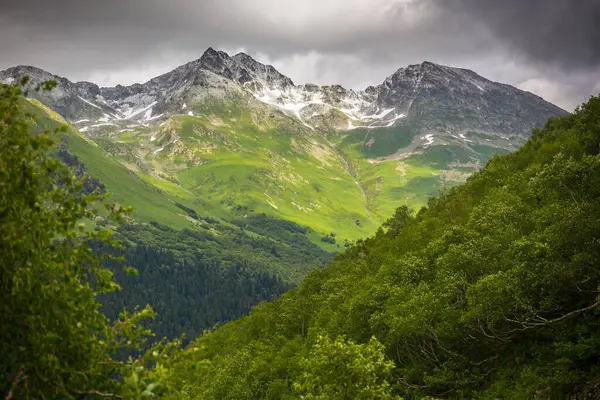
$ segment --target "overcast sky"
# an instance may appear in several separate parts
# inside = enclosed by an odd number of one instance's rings
[[[201,56],[208,46],[234,53],[244,51],[263,62],[272,64],[296,83],[338,84],[359,89],[371,84],[378,84],[400,67],[426,60],[471,69],[492,80],[508,83],[533,92],[569,110],[600,91],[600,0],[191,0],[0,0],[0,69],[20,64],[34,65],[73,80],[89,80],[104,86],[142,82]]]

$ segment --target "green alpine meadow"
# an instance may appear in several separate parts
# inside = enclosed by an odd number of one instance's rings
[[[398,69],[378,87],[360,91],[337,86],[297,85],[271,66],[264,65],[242,52],[233,56],[210,48],[200,58],[140,85],[101,88],[90,82],[73,82],[59,77],[54,92],[31,92],[32,107],[38,106],[43,119],[69,123],[75,133],[65,146],[95,173],[113,195],[114,200],[133,207],[136,222],[157,222],[175,229],[196,228],[197,222],[174,204],[179,203],[203,216],[227,220],[247,220],[262,214],[311,229],[310,240],[327,251],[339,251],[345,244],[372,235],[400,204],[418,209],[439,192],[461,183],[496,154],[505,154],[518,148],[535,128],[540,128],[548,117],[563,115],[567,112],[532,94],[488,80],[471,71],[427,62]],[[19,66],[0,72],[0,79],[16,81],[26,75],[37,85],[56,77],[35,67]],[[396,92],[406,85],[413,86],[410,98],[397,98]],[[89,150],[77,136],[86,138],[98,150]],[[159,198],[168,199],[170,205],[164,206]],[[134,176],[140,183],[130,183]]]
[[[378,85],[360,89],[334,85],[300,84],[242,51],[234,55],[210,48],[199,58],[142,83],[104,87],[85,81],[76,82],[35,67],[20,65],[0,72],[0,394],[4,400],[31,399],[316,400],[553,399],[600,399],[600,97],[593,97],[570,113],[530,92],[485,78],[473,71],[426,61],[400,68]]]

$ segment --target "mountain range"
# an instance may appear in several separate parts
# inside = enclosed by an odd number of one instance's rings
[[[359,91],[338,86],[297,85],[273,67],[264,65],[243,53],[232,56],[209,48],[202,57],[142,84],[105,88],[89,82],[72,82],[32,66],[19,66],[0,72],[0,81],[13,82],[28,74],[33,85],[55,78],[58,86],[50,92],[29,92],[31,102],[44,115],[71,124],[74,134],[96,148],[94,157],[77,145],[67,146],[90,168],[90,174],[102,181],[117,200],[135,207],[138,222],[156,221],[174,228],[193,227],[199,224],[174,204],[182,204],[196,213],[229,221],[264,214],[298,223],[319,233],[311,239],[331,251],[331,243],[347,242],[369,235],[402,204],[418,209],[441,190],[460,184],[496,154],[504,154],[518,149],[535,128],[541,128],[549,117],[565,115],[565,111],[528,92],[485,79],[472,71],[425,62],[399,69],[380,84]],[[132,176],[150,192],[144,194],[127,182]]]
[[[289,78],[241,53],[235,56],[209,49],[203,57],[143,84],[102,88],[87,82],[74,83],[34,67],[20,66],[0,73],[0,97],[0,203],[1,331],[4,377],[0,389],[9,398],[299,399],[600,399],[600,325],[598,321],[600,267],[600,97],[594,97],[570,114],[531,94],[483,78],[473,72],[426,62],[400,69],[381,84],[358,92],[338,86],[295,85]],[[133,215],[119,205],[133,205]]]

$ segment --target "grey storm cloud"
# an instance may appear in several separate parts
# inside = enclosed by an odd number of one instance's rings
[[[21,64],[31,64],[72,79],[92,80],[101,84],[130,83],[144,80],[198,57],[209,46],[230,51],[244,50],[264,62],[270,62],[298,82],[335,83],[356,87],[376,84],[399,67],[427,60],[469,68],[489,78],[509,83],[537,93],[567,108],[572,108],[600,89],[600,31],[595,22],[599,20],[600,0],[232,0],[2,0],[0,19],[0,68]]]
[[[133,60],[140,51],[168,46],[172,48],[191,48],[199,46],[239,46],[264,51],[275,57],[291,53],[315,50],[334,53],[363,52],[374,57],[386,57],[393,51],[410,51],[425,46],[440,52],[451,51],[454,45],[473,48],[485,46],[480,35],[473,37],[463,30],[459,18],[443,18],[444,24],[436,22],[434,6],[423,1],[375,0],[300,0],[296,1],[282,0],[206,0],[202,1],[186,0],[109,0],[88,2],[73,0],[10,0],[8,6],[3,7],[5,17],[2,26],[11,27],[21,35],[38,38],[41,44],[54,39],[63,40],[62,45],[73,48],[82,44],[88,45],[90,49],[111,47],[116,54],[130,52]],[[11,46],[16,52],[21,45],[24,53],[27,48],[21,40],[14,41],[3,35],[3,45]],[[438,38],[450,30],[455,38],[451,43],[441,43]],[[105,58],[103,54],[99,54],[92,60]]]
[[[563,68],[600,68],[600,0],[437,0],[437,5],[455,14],[467,15],[486,25],[497,37],[519,51],[524,56],[536,61],[555,64]]]

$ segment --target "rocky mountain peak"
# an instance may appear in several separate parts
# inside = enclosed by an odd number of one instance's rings
[[[7,82],[11,83],[20,79],[25,76],[29,76],[32,82],[39,83],[47,80],[54,79],[54,76],[48,72],[39,68],[27,65],[17,65],[19,66],[12,67],[0,72],[0,81]]]
[[[414,68],[419,68],[423,71],[432,71],[439,70],[437,71],[443,70],[447,68],[452,68],[450,67],[446,67],[442,65],[429,61],[424,61],[420,64],[419,64],[408,66]]]
[[[208,70],[216,74],[243,85],[249,83],[254,83],[256,87],[268,86],[270,88],[294,86],[292,80],[279,72],[272,65],[265,65],[257,61],[246,53],[239,53],[231,57],[226,52],[214,50],[213,48],[209,48],[198,61],[200,69]]]
[[[218,51],[210,47],[209,47],[200,58],[200,62],[205,65],[211,65],[215,66],[224,62],[224,61],[229,59],[229,54],[223,51]]]
[[[199,60],[202,68],[207,69],[213,72],[226,77],[230,79],[232,78],[232,71],[228,68],[230,63],[230,58],[228,54],[222,51],[217,51],[212,48],[208,48]]]
[[[242,64],[248,65],[252,65],[258,63],[258,62],[249,55],[243,52],[240,52],[235,55],[231,58]]]
[[[281,73],[271,65],[266,65],[257,61],[246,53],[241,52],[232,57],[231,59],[238,64],[241,69],[246,69],[248,73],[246,78],[251,78],[248,80],[253,80],[262,81],[262,83],[266,83],[272,87],[277,86],[286,87],[294,85],[293,81],[289,78]]]

